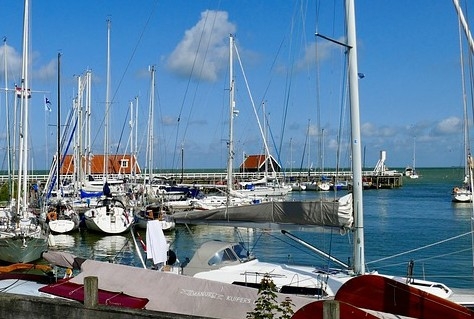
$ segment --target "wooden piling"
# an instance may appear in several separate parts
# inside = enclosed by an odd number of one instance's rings
[[[323,319],[340,319],[340,305],[338,301],[334,300],[328,300],[323,303]]]
[[[93,308],[97,307],[98,303],[98,277],[94,276],[89,276],[84,278],[84,306],[87,308]]]

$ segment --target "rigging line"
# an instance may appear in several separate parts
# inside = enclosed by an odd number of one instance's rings
[[[114,163],[116,158],[116,157],[118,154],[119,149],[125,128],[126,127],[129,120],[129,118],[130,108],[127,108],[127,110],[126,114],[124,118],[124,124],[123,122],[122,128],[119,139],[117,145],[116,150],[114,156]],[[124,150],[124,154],[126,151],[127,150]]]
[[[303,148],[302,159],[301,157],[300,171],[302,171],[303,167],[304,159],[306,151],[306,149],[309,137],[310,123],[310,119],[308,119],[308,123],[306,135],[305,142]]]
[[[430,244],[420,247],[404,252],[390,256],[382,258],[369,262],[365,264],[370,264],[397,257],[421,250],[434,246],[460,238],[465,236],[470,235],[474,232],[471,231],[466,233],[465,233],[449,238]]]
[[[414,259],[414,262],[422,262],[439,258],[454,255],[464,253],[471,250],[471,248],[467,248],[458,251],[446,253],[447,254],[438,255],[431,257],[420,259]],[[405,262],[398,262],[400,263],[389,264],[391,265],[379,266],[378,265],[377,270],[383,269],[392,268],[396,266],[404,265],[407,263]]]
[[[263,137],[264,135],[263,129],[259,118],[257,112],[252,94],[251,93],[248,81],[246,76],[245,71],[243,68],[242,62],[237,48],[234,44],[234,46],[239,63],[244,80],[251,103],[253,108],[254,114],[256,116],[257,124],[258,124],[261,136]],[[267,154],[270,154],[267,141],[263,139],[264,144]],[[272,170],[275,171],[272,160],[271,162],[270,160],[271,167],[272,165]]]
[[[279,157],[281,152],[284,139],[284,136],[287,119],[290,98],[291,94],[292,82],[294,70],[294,56],[295,52],[293,52],[291,67],[289,73],[289,80],[287,88],[284,111],[282,120],[281,133],[280,143],[277,156]],[[307,40],[305,34],[306,24],[306,20],[308,8],[308,2],[306,2],[306,6],[303,6],[303,1],[300,2],[299,12],[301,16],[302,25],[301,30],[305,50],[303,51],[306,52],[307,46]],[[292,41],[290,43],[290,48],[293,48]],[[280,157],[278,158],[281,164]],[[292,22],[292,29],[294,25]],[[307,65],[308,69],[309,67],[308,63]]]
[[[114,101],[120,87],[133,59],[135,55],[139,45],[150,22],[151,18],[154,14],[158,4],[158,0],[155,0],[154,4],[150,13],[136,43],[132,51],[132,53],[129,59],[120,79],[117,87],[114,93],[110,102],[111,104]]]
[[[294,37],[290,36],[289,47],[289,51],[288,53],[289,57],[289,61],[291,61],[290,67],[286,74],[286,79],[284,99],[284,110],[282,116],[282,120],[280,136],[281,136],[280,140],[280,144],[278,148],[275,145],[275,149],[277,150],[277,157],[280,163],[283,164],[279,158],[279,154],[281,151],[284,138],[284,134],[286,121],[288,112],[288,107],[291,94],[292,81],[294,68],[294,56],[295,54],[293,48],[293,38]],[[295,24],[295,20],[293,17],[292,20],[290,30],[290,35],[294,34]]]
[[[132,51],[132,53],[123,72],[121,77],[112,97],[111,101],[106,101],[105,103],[113,104],[113,103],[118,92],[124,79],[126,74],[135,55],[139,45],[142,39],[150,21],[152,16],[153,16],[158,4],[158,0],[155,0],[154,6],[152,8],[144,26]],[[110,107],[106,108],[107,112],[104,117],[100,124],[100,126],[104,125],[105,119],[108,115],[107,113],[110,111]],[[95,142],[98,137],[99,133],[99,131],[98,130],[93,140]]]
[[[205,51],[204,58],[201,65],[199,72],[200,76],[201,75],[205,65],[206,58],[208,54],[211,42],[211,39],[216,22],[217,18],[217,11],[213,19],[211,29],[207,41],[207,45]],[[194,107],[197,96],[197,92],[199,87],[199,81],[194,91],[194,93],[191,105],[189,112],[188,118],[191,119],[191,115]],[[182,144],[183,146],[184,144],[184,140],[185,140],[190,121],[187,121],[183,135]],[[202,39],[204,35],[204,34],[204,27],[201,36]],[[207,16],[206,18],[206,24],[207,22]]]
[[[341,87],[341,107],[339,120],[339,124],[337,140],[336,159],[336,174],[339,172],[340,168],[341,152],[342,140],[344,124],[345,115],[347,110],[348,86],[348,77],[343,77]],[[347,68],[348,66],[347,59],[342,59],[344,60],[343,67],[343,74],[347,74]]]
[[[473,72],[474,72],[473,67],[473,60],[472,49],[467,51],[470,53],[468,54],[469,70],[470,94],[471,106],[473,114],[474,114],[474,96],[473,98],[474,85],[473,81],[474,77]],[[469,154],[470,152],[470,134],[467,134],[467,150]],[[465,3],[466,7],[466,17],[468,12],[467,7],[467,2]],[[464,68],[464,64],[460,67]],[[466,158],[464,158],[465,162]],[[466,156],[467,158],[467,153]]]
[[[307,255],[312,257],[316,257],[322,261],[326,261],[326,258],[316,253],[316,254],[312,252],[307,249],[304,249],[303,246],[297,244],[296,245],[294,241],[284,240],[281,238],[276,236],[271,233],[266,234],[274,239],[279,241],[289,246],[290,247],[295,249]],[[327,253],[329,257],[335,257],[329,253]],[[330,259],[328,259],[328,260],[330,264]]]
[[[205,28],[207,24],[207,18],[208,20],[210,10],[207,10],[204,22],[201,33],[195,53],[192,66],[189,75],[179,112],[177,122],[175,141],[173,156],[172,165],[173,168],[176,161],[178,138],[181,118],[183,110],[190,86],[191,81],[197,61],[198,57],[198,52],[199,52],[205,31]],[[207,47],[204,55],[203,64],[207,55]],[[214,19],[216,19],[217,11],[214,15]],[[185,134],[187,130],[187,127],[185,127]],[[213,35],[211,31],[209,36]],[[185,136],[183,134],[183,141]],[[202,72],[202,67],[201,70]]]

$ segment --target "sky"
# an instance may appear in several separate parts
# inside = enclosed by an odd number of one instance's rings
[[[153,168],[225,169],[227,164],[229,133],[229,35],[233,33],[235,40],[233,70],[235,85],[235,108],[239,111],[234,120],[234,167],[238,167],[246,155],[263,153],[265,139],[269,150],[285,170],[344,168],[349,167],[349,122],[344,47],[319,37],[315,33],[341,42],[345,42],[343,1],[188,0],[98,1],[87,0],[71,2],[52,1],[32,1],[30,24],[30,87],[32,93],[29,122],[30,165],[35,169],[48,169],[56,147],[58,99],[58,53],[60,53],[60,114],[63,127],[78,90],[77,78],[90,69],[92,75],[92,152],[103,154],[107,75],[107,20],[110,20],[110,81],[109,154],[130,153],[130,103],[137,109],[138,159],[142,169],[149,166],[146,153],[151,84],[150,65],[156,68],[155,96],[153,126]],[[381,151],[386,151],[386,165],[390,168],[403,168],[415,162],[416,168],[464,166],[463,108],[458,21],[452,0],[356,1],[358,55],[360,111],[364,167],[374,168]],[[23,1],[13,1],[8,4],[8,14],[0,18],[0,35],[6,38],[0,49],[0,87],[11,89],[21,81]],[[13,95],[2,93],[0,101],[0,169],[6,169],[6,107],[13,108]],[[45,106],[45,96],[50,102],[51,112]],[[7,84],[5,80],[5,60],[7,67]]]

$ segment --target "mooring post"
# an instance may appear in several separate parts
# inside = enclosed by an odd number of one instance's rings
[[[84,278],[84,304],[86,308],[93,308],[97,306],[98,304],[98,277],[94,276],[89,276]]]
[[[340,319],[340,305],[338,301],[334,300],[327,300],[329,301],[324,301],[323,306],[323,319]]]

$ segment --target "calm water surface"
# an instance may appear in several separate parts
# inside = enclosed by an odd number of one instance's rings
[[[397,189],[364,191],[364,218],[366,263],[369,270],[377,270],[382,273],[405,275],[409,260],[415,261],[415,277],[441,281],[452,287],[467,288],[474,288],[471,228],[472,205],[452,203],[450,193],[452,188],[462,180],[462,172],[458,169],[444,169],[421,169],[419,173],[423,175],[417,180],[404,179],[404,186]],[[201,243],[209,239],[234,240],[244,241],[259,259],[263,261],[325,266],[327,262],[279,233],[244,229],[237,231],[229,227],[194,226],[189,228],[177,225],[176,230],[167,234],[171,247],[182,261],[186,257],[191,258],[194,251]],[[130,235],[116,236],[104,236],[85,231],[69,235],[55,235],[56,245],[53,249],[68,251],[82,257],[132,265],[140,267],[140,261]],[[347,263],[352,253],[352,234],[341,235],[336,229],[327,231],[293,232],[297,236]],[[335,193],[311,192],[294,192],[290,198],[307,200],[316,199],[322,196],[331,197]],[[145,230],[138,232],[145,239]]]

